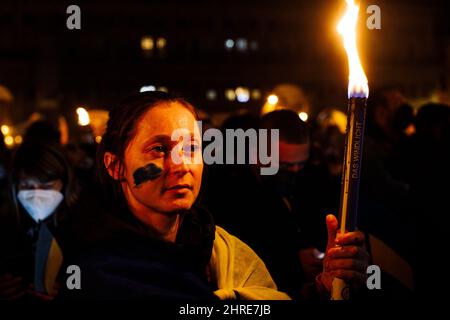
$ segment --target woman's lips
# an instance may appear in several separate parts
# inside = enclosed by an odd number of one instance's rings
[[[165,188],[164,192],[165,191],[181,191],[192,190],[192,186],[191,186],[187,184],[179,184],[181,185],[176,185],[169,187]]]

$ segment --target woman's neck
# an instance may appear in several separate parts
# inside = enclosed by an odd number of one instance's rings
[[[156,237],[163,240],[174,243],[176,239],[179,227],[181,224],[183,217],[183,213],[172,212],[168,213],[155,211],[139,202],[133,197],[129,197],[125,192],[125,197],[127,200],[129,209],[136,219],[137,219],[143,224],[150,229],[151,232],[155,234]]]
[[[146,211],[142,210],[142,211],[130,208],[134,216],[142,223],[149,228],[157,237],[166,241],[174,243],[176,239],[179,227],[181,223],[182,218],[181,214],[173,213],[149,212],[148,207]]]

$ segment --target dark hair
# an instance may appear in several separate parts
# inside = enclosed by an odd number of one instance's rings
[[[398,107],[393,116],[393,128],[399,131],[402,131],[406,129],[409,125],[414,123],[415,118],[414,114],[414,110],[412,106],[406,103],[405,103]]]
[[[109,112],[109,118],[106,131],[97,150],[97,159],[98,181],[107,193],[112,191],[115,197],[121,195],[121,188],[120,183],[114,180],[109,174],[104,164],[104,156],[107,151],[115,155],[115,161],[111,165],[119,165],[119,175],[122,173],[123,167],[124,154],[127,147],[130,142],[136,134],[137,124],[147,111],[155,107],[169,103],[178,103],[183,106],[191,112],[197,121],[198,116],[193,106],[184,99],[161,91],[155,91],[136,94],[128,97],[124,101]]]
[[[24,141],[32,140],[33,141],[38,141],[42,143],[59,144],[61,137],[61,132],[53,124],[48,121],[44,120],[40,120],[31,124],[26,131],[24,137]]]
[[[277,110],[269,113],[265,115],[261,118],[260,127],[264,129],[279,129],[279,137],[280,141],[284,141],[288,143],[295,144],[305,144],[309,142],[309,130],[307,124],[300,119],[297,113],[291,110],[284,109],[282,110]]]
[[[63,183],[63,191],[65,204],[70,207],[76,204],[79,194],[79,188],[74,176],[73,172],[63,152],[58,145],[49,144],[45,144],[41,142],[33,141],[26,141],[16,151],[13,157],[12,178],[15,186],[19,179],[25,176],[33,177],[44,182],[60,179]]]
[[[448,132],[450,127],[450,107],[444,104],[432,103],[428,103],[420,108],[415,119],[415,123],[417,131],[417,134],[423,137],[432,137],[440,139],[443,138],[448,138],[445,136]]]
[[[4,141],[4,137],[2,132],[0,130],[0,155],[3,154],[3,153],[6,149],[6,145]]]

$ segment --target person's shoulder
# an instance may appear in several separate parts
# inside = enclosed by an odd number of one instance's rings
[[[217,241],[221,241],[226,243],[231,244],[237,241],[242,241],[240,240],[235,236],[226,231],[225,229],[217,225],[215,227],[215,242]]]
[[[217,251],[227,251],[234,256],[247,256],[258,257],[251,247],[237,237],[231,234],[223,228],[216,225],[215,239],[214,241],[213,248]]]

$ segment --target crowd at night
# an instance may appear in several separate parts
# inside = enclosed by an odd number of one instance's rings
[[[450,30],[446,1],[355,1],[359,6],[358,25],[350,29],[353,0],[319,1],[139,1],[80,1],[72,3],[47,1],[2,1],[0,12],[0,299],[27,302],[115,299],[212,303],[221,300],[279,300],[312,301],[341,300],[384,301],[439,297],[445,287],[435,274],[445,251],[449,212],[447,201],[450,192]],[[268,315],[268,306],[252,312]],[[191,310],[196,315],[204,309]]]

